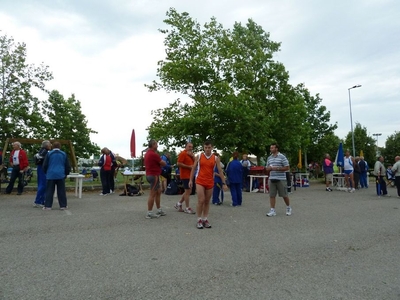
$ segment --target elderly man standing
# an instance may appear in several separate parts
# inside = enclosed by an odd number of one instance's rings
[[[46,175],[47,180],[46,193],[45,205],[42,210],[51,210],[53,202],[53,198],[55,190],[55,186],[57,186],[57,195],[59,203],[60,209],[63,210],[67,209],[67,201],[65,185],[65,177],[69,174],[71,169],[69,161],[66,153],[59,149],[61,146],[59,142],[54,142],[52,151],[48,152],[43,163],[43,169]]]
[[[10,160],[10,166],[12,167],[12,171],[10,181],[6,189],[5,194],[10,194],[12,191],[16,180],[18,177],[18,188],[17,195],[21,195],[23,191],[24,186],[23,177],[24,172],[28,169],[29,165],[27,155],[25,151],[21,149],[21,143],[17,141],[12,144],[13,148],[12,153],[11,151],[9,162]]]
[[[392,168],[393,175],[395,176],[395,185],[397,189],[397,194],[399,198],[400,196],[400,156],[396,156],[395,159],[395,163]]]
[[[376,183],[377,195],[388,196],[387,191],[386,183],[384,179],[386,175],[386,169],[384,165],[383,164],[384,160],[384,156],[379,156],[374,166],[374,175],[376,179]]]

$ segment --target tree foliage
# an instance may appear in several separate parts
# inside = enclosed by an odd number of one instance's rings
[[[270,40],[269,34],[251,19],[244,25],[236,22],[232,29],[226,29],[213,18],[202,26],[190,17],[188,13],[180,13],[171,8],[167,13],[167,17],[164,21],[171,29],[159,29],[165,36],[166,58],[158,62],[157,76],[160,79],[147,86],[150,91],[164,90],[185,95],[190,101],[176,100],[166,107],[153,111],[154,120],[148,128],[150,137],[155,138],[168,147],[173,146],[181,147],[190,135],[195,146],[201,146],[204,140],[211,139],[216,147],[224,151],[248,151],[260,157],[265,155],[271,142],[278,142],[286,153],[297,153],[299,148],[321,138],[324,134],[331,133],[335,126],[323,126],[313,127],[313,122],[329,121],[330,116],[325,107],[319,106],[321,100],[318,96],[312,97],[304,86],[293,87],[288,83],[289,75],[283,64],[274,60],[273,56],[280,48],[280,44]],[[315,133],[315,128],[320,128],[321,132]]]
[[[15,43],[13,39],[6,36],[0,36],[0,91],[1,95],[0,114],[0,125],[2,129],[0,133],[0,140],[3,141],[7,138],[13,137],[40,138],[40,127],[43,119],[40,113],[40,101],[32,95],[32,90],[35,89],[45,91],[45,83],[52,79],[52,75],[47,66],[43,64],[36,66],[32,64],[27,64],[26,59],[26,45],[23,43]]]
[[[376,162],[376,143],[374,138],[368,135],[367,128],[362,126],[360,123],[356,123],[354,129],[354,141],[356,153],[356,157],[360,155],[361,150],[363,151],[365,160],[371,165],[371,162]],[[344,148],[349,149],[351,154],[353,155],[352,138],[351,130],[347,135],[344,142]]]
[[[43,112],[47,119],[43,125],[42,130],[44,136],[49,139],[56,139],[62,137],[62,139],[71,140],[73,144],[76,156],[81,157],[88,157],[99,152],[100,147],[90,141],[90,133],[98,133],[87,126],[87,121],[85,116],[81,111],[81,106],[80,101],[75,98],[75,95],[71,95],[67,100],[58,91],[54,90],[49,95],[48,101],[43,103]]]
[[[26,45],[22,43],[15,43],[13,39],[6,36],[0,36],[0,91],[1,95],[0,112],[0,142],[8,138],[64,139],[72,141],[77,156],[86,156],[98,152],[99,147],[90,141],[90,133],[98,133],[87,127],[86,117],[82,114],[80,102],[73,95],[66,100],[56,90],[49,94],[45,87],[46,82],[53,78],[48,66],[42,64],[38,66],[26,63],[27,56]],[[32,95],[36,90],[44,92],[45,96],[49,95],[49,100],[41,100]],[[31,151],[38,146],[23,145]]]
[[[388,163],[392,163],[392,165],[395,161],[395,157],[400,154],[400,132],[396,130],[396,132],[388,137],[386,141],[385,148],[383,152],[384,157],[385,155],[385,161]]]

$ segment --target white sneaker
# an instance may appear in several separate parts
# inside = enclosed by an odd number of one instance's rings
[[[259,190],[260,189],[256,188],[251,192],[257,193]]]
[[[270,209],[270,212],[266,214],[266,216],[271,217],[276,216],[276,212],[275,209]]]
[[[353,187],[350,191],[350,193],[356,192],[355,191],[355,189]]]
[[[287,207],[286,210],[286,214],[287,216],[291,216],[292,212],[292,211],[291,207]]]

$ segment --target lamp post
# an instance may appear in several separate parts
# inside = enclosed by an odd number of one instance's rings
[[[379,152],[378,141],[379,136],[383,135],[381,134],[383,133],[374,133],[373,136],[376,136],[376,154],[377,158],[380,154]]]
[[[352,114],[351,99],[350,90],[353,89],[361,87],[361,85],[355,85],[355,86],[348,88],[349,99],[350,113],[351,128],[352,140],[353,153],[353,157],[355,157],[355,149],[354,134],[353,125]]]

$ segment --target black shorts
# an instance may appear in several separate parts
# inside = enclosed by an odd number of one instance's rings
[[[180,180],[182,181],[184,189],[190,189],[189,185],[189,181],[191,180],[188,179],[184,179]]]

